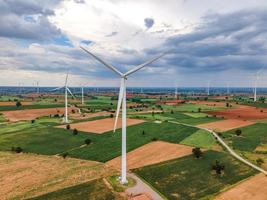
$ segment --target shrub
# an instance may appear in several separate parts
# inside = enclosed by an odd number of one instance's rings
[[[69,154],[70,153],[66,152],[64,154],[63,152],[61,156],[65,159]]]
[[[78,134],[78,130],[75,128],[73,131],[73,135],[77,135]]]
[[[171,114],[174,114],[174,112],[175,111],[171,110]]]
[[[20,147],[13,147],[12,146],[11,151],[18,153],[24,152],[22,151],[24,150]]]
[[[110,114],[110,118],[113,118],[115,116],[112,114]]]
[[[237,129],[236,131],[235,129],[235,133],[238,137],[239,136],[243,133],[242,132],[240,129]]]
[[[70,124],[67,124],[66,127],[67,130],[71,129],[70,128]]]
[[[152,141],[158,141],[158,138],[154,137],[153,136]]]
[[[88,138],[84,140],[84,143],[87,145],[91,144],[92,141],[90,141],[92,140]]]
[[[212,170],[216,170],[215,171],[217,175],[220,175],[225,168],[224,164],[220,163],[217,159],[215,163],[215,164],[212,165]]]
[[[203,156],[203,153],[199,147],[196,147],[192,149],[192,152],[196,158],[199,158]]]
[[[257,165],[261,166],[264,162],[265,161],[261,158],[257,158],[259,159],[256,159]]]
[[[143,129],[142,134],[143,135],[145,135],[145,131]]]
[[[32,125],[34,122],[35,124],[35,120],[31,120]]]

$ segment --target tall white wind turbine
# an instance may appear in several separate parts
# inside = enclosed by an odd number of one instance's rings
[[[125,73],[120,72],[120,71],[113,66],[113,65],[109,64],[86,49],[85,48],[81,46],[81,50],[82,49],[91,56],[97,60],[115,73],[120,76],[121,80],[120,87],[118,102],[115,121],[114,126],[114,131],[115,133],[120,109],[122,106],[122,145],[121,166],[121,175],[120,180],[121,184],[126,184],[127,182],[126,174],[127,170],[126,155],[126,81],[129,75],[130,75],[150,64],[160,58],[166,54],[162,54],[140,65],[139,65]]]
[[[68,73],[67,73],[64,86],[63,87],[59,87],[52,90],[51,91],[59,90],[63,88],[64,88],[65,92],[65,110],[64,121],[65,123],[69,123],[68,116],[68,93],[74,98],[75,98],[71,91],[70,90],[67,85],[68,77]]]

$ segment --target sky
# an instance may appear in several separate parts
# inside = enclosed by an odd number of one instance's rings
[[[0,85],[5,86],[17,85],[32,86],[38,81],[41,86],[61,86],[64,82],[65,74],[69,72],[69,86],[118,86],[120,81],[118,76],[80,49],[80,45],[86,48],[109,63],[117,67],[120,71],[125,72],[164,52],[168,52],[165,56],[129,77],[127,83],[130,87],[172,87],[176,85],[183,87],[202,87],[210,83],[214,87],[226,87],[229,83],[230,87],[252,87],[255,82],[257,71],[259,75],[258,82],[259,87],[267,87],[267,61],[267,0],[166,0],[44,0],[0,0]]]

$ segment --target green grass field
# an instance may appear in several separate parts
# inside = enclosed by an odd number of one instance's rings
[[[124,199],[117,194],[115,194],[112,190],[107,187],[103,181],[104,180],[96,180],[85,183],[66,188],[53,192],[33,198],[28,199],[31,200],[69,200],[78,199],[83,200],[81,199],[104,200],[111,200]]]
[[[241,128],[239,129],[243,132],[242,133],[240,136],[236,136],[235,133],[235,129],[222,134],[226,137],[226,141],[235,149],[243,151],[253,151],[258,147],[256,146],[267,144],[267,136],[266,132],[267,128],[267,124],[262,123],[258,123],[253,125]]]
[[[177,121],[177,122],[189,124],[194,125],[205,123],[213,122],[215,121],[222,120],[221,118],[217,118],[212,116],[208,116],[207,114],[201,113],[193,113],[191,114],[195,114],[199,117],[193,117],[180,112],[174,111],[176,112],[170,113],[172,112],[165,112],[161,114],[154,114],[154,116],[151,114],[135,114],[130,116],[134,118],[139,118],[149,120],[155,121],[153,120],[159,120],[163,121],[168,120]],[[205,117],[200,117],[203,116]]]
[[[160,124],[158,124],[151,122],[147,122],[142,124],[131,126],[127,128],[127,152],[139,147],[152,141],[153,138],[174,143],[178,143],[198,130],[197,128],[189,127],[184,126],[165,122]],[[120,155],[121,151],[121,135],[120,130],[114,134],[113,132],[109,132],[101,135],[93,134],[86,135],[92,140],[93,144],[77,150],[71,151],[70,154],[73,157],[92,160],[96,160],[101,162],[105,162]],[[145,135],[142,135],[143,131],[145,131]]]
[[[64,107],[64,104],[53,104],[49,103],[51,104],[43,104],[29,105],[25,105],[21,104],[23,105],[19,107],[13,106],[0,106],[0,111],[7,111],[18,110],[33,109],[49,108]]]
[[[208,199],[222,190],[256,173],[256,172],[246,165],[239,162],[226,153],[211,151],[206,151],[202,159],[197,159],[192,156],[189,156],[170,161],[164,162],[159,164],[148,166],[134,170],[134,172],[151,185],[168,199],[173,200],[181,199],[184,200],[191,200]],[[220,176],[211,172],[211,166],[217,159],[225,165],[224,175]]]
[[[182,104],[178,106],[164,105],[162,105],[163,109],[166,110],[170,110],[184,112],[198,112],[198,111],[200,107],[201,111],[208,111],[219,110],[226,109],[226,106],[218,106],[202,105],[201,103],[201,105],[190,103],[184,103],[186,104]]]
[[[198,130],[198,131],[181,141],[180,144],[183,144],[191,146],[204,148],[209,149],[211,149],[214,144],[216,144],[216,141],[212,135],[212,134],[204,130]]]

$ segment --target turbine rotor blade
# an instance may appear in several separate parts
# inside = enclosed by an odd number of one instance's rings
[[[65,85],[66,87],[67,83],[69,72],[66,74]]]
[[[116,130],[118,118],[120,110],[122,103],[122,101],[124,93],[124,78],[121,78],[121,81],[119,95],[118,102],[117,106],[116,115],[114,126],[113,132],[117,131]]]
[[[118,74],[119,76],[123,76],[123,74],[113,66],[114,65],[109,64],[97,56],[92,53],[83,47],[81,46],[79,47],[82,49],[87,53],[97,60],[104,65],[110,69],[114,72]]]
[[[152,59],[151,59],[144,63],[140,65],[139,65],[131,70],[130,70],[126,73],[123,75],[127,76],[139,70],[155,61],[160,58],[164,56],[166,53],[162,53],[164,54],[161,54],[158,56]]]
[[[68,87],[66,87],[67,91],[70,93],[73,98],[76,98],[72,93]]]
[[[65,87],[59,87],[51,90],[50,89],[51,93],[53,91],[59,90]]]

